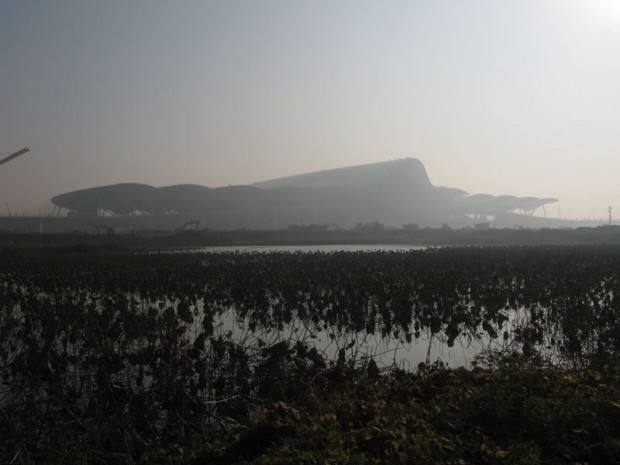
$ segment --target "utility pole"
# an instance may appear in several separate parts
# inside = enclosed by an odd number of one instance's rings
[[[609,219],[609,225],[613,224],[612,223],[612,206],[610,206],[608,207]]]
[[[31,150],[27,147],[24,148],[0,160],[0,165],[1,165],[8,162],[15,158],[19,157],[21,155],[30,151]]]

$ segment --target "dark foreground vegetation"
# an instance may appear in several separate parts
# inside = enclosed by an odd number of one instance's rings
[[[0,463],[435,463],[620,463],[620,246],[546,247],[438,249],[405,253],[263,254],[154,254],[68,249],[46,254],[20,247],[1,257],[0,270]],[[468,368],[445,368],[440,361],[430,358],[416,367],[382,361],[377,347],[391,344],[402,351],[435,340],[449,346],[478,347],[481,353]]]

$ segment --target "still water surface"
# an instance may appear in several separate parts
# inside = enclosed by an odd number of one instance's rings
[[[288,252],[292,253],[301,252],[323,252],[327,253],[338,252],[363,252],[386,251],[399,251],[422,250],[428,248],[427,246],[406,244],[330,244],[328,245],[269,245],[235,246],[205,247],[186,251],[190,252],[232,252],[247,253],[260,252],[264,253],[275,252]]]
[[[441,360],[450,366],[467,366],[475,355],[489,346],[490,341],[466,342],[462,339],[458,340],[454,347],[448,347],[439,337],[430,341],[428,336],[406,344],[390,338],[384,339],[370,335],[362,338],[358,334],[358,338],[364,340],[359,348],[362,353],[373,357],[380,367],[395,364],[403,368],[412,368],[417,366],[419,362]],[[429,246],[406,244],[331,244],[327,245],[266,245],[205,247],[196,249],[185,249],[184,252],[221,253],[267,253],[274,252],[302,253],[369,252],[383,251],[394,252],[405,252],[415,250],[426,250]],[[331,340],[326,331],[314,335],[311,345],[323,352],[330,359],[336,359],[338,350],[341,345]],[[220,323],[236,336],[246,333],[246,329],[232,317],[228,316]],[[289,327],[285,334],[271,335],[275,341],[289,338],[293,340],[297,339]]]

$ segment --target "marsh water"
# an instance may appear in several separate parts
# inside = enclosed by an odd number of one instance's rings
[[[145,374],[158,384],[173,376],[179,383],[199,383],[200,391],[217,397],[219,386],[254,386],[253,374],[286,367],[292,373],[300,367],[321,371],[326,366],[348,363],[362,368],[372,360],[381,368],[415,369],[422,362],[440,361],[449,366],[470,366],[479,353],[539,353],[547,360],[580,366],[617,355],[620,249],[587,247],[503,248],[410,248],[405,252],[401,245],[341,246],[218,247],[201,253],[66,255],[61,262],[53,256],[7,257],[1,268],[0,356],[6,361],[0,365],[0,378],[10,385],[17,379],[30,380],[33,372],[59,379],[72,388],[94,392],[101,366],[112,380],[145,389]],[[39,359],[47,362],[42,373]]]
[[[329,360],[335,361],[341,349],[346,348],[347,358],[362,363],[372,357],[379,367],[395,366],[407,370],[416,368],[419,364],[440,362],[449,367],[470,367],[480,354],[509,350],[513,342],[498,335],[494,337],[482,331],[459,336],[449,345],[445,336],[441,334],[434,334],[429,330],[408,342],[401,337],[397,337],[353,331],[335,334],[332,329],[310,330],[304,322],[298,319],[280,328],[263,329],[261,344],[270,345],[285,341],[290,345],[300,341],[315,348]],[[345,253],[406,252],[436,249],[442,247],[406,244],[323,244],[321,245],[255,245],[215,246],[190,249],[179,249],[174,252],[203,255],[208,257],[212,254],[286,254]],[[237,342],[256,336],[255,329],[249,329],[253,325],[237,316],[234,307],[224,311],[214,318],[215,333]],[[526,318],[524,308],[513,310],[504,329],[510,332]],[[203,303],[195,307],[198,314],[203,315]]]
[[[228,252],[249,253],[258,252],[262,253],[279,252],[289,252],[291,253],[304,252],[308,253],[319,252],[329,253],[334,252],[366,252],[389,251],[395,252],[400,251],[423,250],[428,246],[405,244],[323,244],[321,245],[253,245],[231,246],[207,247],[196,249],[187,249],[188,252],[204,252],[223,253]]]
[[[284,331],[271,332],[268,337],[273,341],[305,341],[324,354],[329,359],[335,360],[342,346],[351,346],[360,360],[371,356],[380,367],[395,366],[406,369],[413,369],[421,363],[440,361],[450,367],[469,366],[474,357],[487,349],[501,345],[499,340],[491,340],[481,341],[460,339],[451,348],[441,338],[427,334],[409,343],[392,338],[382,338],[375,335],[354,336],[337,338],[327,330],[311,334],[294,324]],[[177,252],[198,253],[312,253],[359,252],[403,252],[429,249],[428,246],[407,244],[322,244],[320,245],[249,245],[204,247],[196,249],[181,249]],[[227,312],[219,321],[219,326],[234,337],[239,338],[247,332],[244,324],[235,319],[231,312]]]

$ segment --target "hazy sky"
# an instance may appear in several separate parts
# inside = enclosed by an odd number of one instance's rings
[[[607,205],[614,205],[620,218],[620,0],[293,1],[0,0],[0,152],[8,153],[28,145],[33,152],[0,167],[0,208],[6,200],[14,211],[51,211],[50,197],[69,190],[120,182],[142,182],[157,186],[191,182],[213,187],[257,181],[297,173],[411,156],[423,161],[433,184],[460,188],[472,193],[509,194],[560,198],[561,202],[546,208],[549,216],[576,217],[607,217]]]

